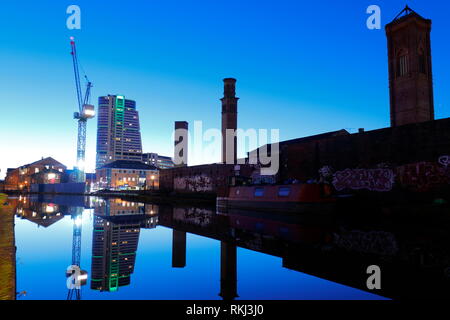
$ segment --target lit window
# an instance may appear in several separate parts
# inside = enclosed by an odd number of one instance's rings
[[[263,197],[264,195],[264,188],[255,188],[254,195],[256,197]]]
[[[290,194],[291,188],[289,187],[280,187],[279,190],[278,195],[281,197],[288,197]]]

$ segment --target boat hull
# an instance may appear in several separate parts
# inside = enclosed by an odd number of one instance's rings
[[[274,211],[293,212],[297,213],[318,212],[332,212],[335,206],[335,203],[309,203],[291,202],[269,201],[262,201],[240,200],[233,200],[226,198],[217,198],[217,207],[239,209],[258,210],[267,211]]]

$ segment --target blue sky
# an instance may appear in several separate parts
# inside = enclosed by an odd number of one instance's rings
[[[70,167],[75,163],[77,126],[71,115],[77,109],[70,53],[69,36],[76,36],[82,66],[94,84],[93,93],[95,105],[98,95],[120,94],[136,101],[140,114],[144,151],[173,155],[171,138],[174,120],[203,121],[204,128],[220,128],[221,99],[223,91],[222,78],[237,77],[237,94],[239,98],[239,128],[280,129],[281,140],[346,128],[353,132],[362,126],[368,130],[389,126],[389,107],[386,40],[384,30],[368,30],[366,26],[366,8],[373,4],[381,6],[383,27],[405,6],[405,0],[341,1],[260,0],[196,1],[99,1],[64,1],[45,0],[41,1],[7,1],[0,4],[0,86],[2,94],[0,136],[0,178],[8,167],[15,167],[50,155]],[[450,69],[447,13],[450,9],[448,1],[409,1],[409,5],[420,14],[433,20],[432,43],[436,118],[449,117],[450,83],[448,76]],[[72,4],[80,5],[82,12],[82,30],[66,29],[66,8]],[[88,124],[87,168],[92,170],[95,163],[96,119]],[[219,159],[200,159],[206,163]]]

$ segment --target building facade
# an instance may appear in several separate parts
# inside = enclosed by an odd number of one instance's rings
[[[118,190],[155,190],[159,189],[159,170],[154,166],[135,161],[118,160],[100,167],[96,170],[97,186],[98,189]]]
[[[158,168],[159,169],[167,169],[172,168],[174,167],[174,163],[171,157],[163,156],[159,155],[156,153],[144,153],[142,156],[142,162],[143,162],[148,165],[152,165]]]
[[[391,127],[366,132],[362,128],[358,133],[352,134],[344,130],[280,142],[279,149],[280,168],[276,178],[279,183],[295,180],[302,182],[320,179],[324,169],[341,171],[349,175],[347,180],[355,182],[361,180],[363,176],[385,171],[370,171],[379,168],[390,168],[395,174],[395,179],[406,185],[407,179],[411,184],[432,186],[450,180],[448,164],[450,145],[450,118],[434,120],[431,43],[430,36],[432,22],[406,7],[386,28],[388,51],[390,94]]]
[[[142,161],[142,144],[140,131],[139,116],[136,106],[136,101],[125,99],[125,96],[111,95],[107,96],[99,97],[97,138],[97,151],[96,168],[99,168],[109,163],[120,160]]]
[[[60,183],[66,169],[64,165],[52,158],[50,157],[16,168],[11,168],[7,170],[7,174],[5,180],[5,190],[12,191],[30,191],[30,189],[32,184],[56,184]]]
[[[397,186],[415,187],[420,186],[427,188],[436,185],[448,185],[450,181],[450,118],[436,120],[369,131],[361,131],[357,133],[351,134],[344,130],[296,139],[279,143],[280,170],[276,176],[277,183],[287,183],[296,180],[303,183],[313,180],[320,180],[324,168],[336,177],[336,172],[340,172],[342,180],[362,186],[370,185],[370,181],[377,181],[376,174],[386,173],[385,169],[392,171],[393,175],[379,178],[380,181],[393,179]]]
[[[254,165],[240,165],[211,164],[205,165],[183,167],[177,167],[170,169],[160,171],[161,190],[166,191],[174,191],[179,193],[200,194],[216,194],[221,192],[221,189],[228,186],[233,178],[240,178],[245,177],[250,178],[255,169]]]

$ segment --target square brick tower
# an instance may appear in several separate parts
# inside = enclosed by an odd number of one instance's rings
[[[386,26],[386,31],[388,46],[389,80],[390,90],[390,101],[391,127],[434,120],[434,106],[432,72],[432,64],[430,34],[432,21],[424,18],[406,6],[406,7],[393,21]]]

